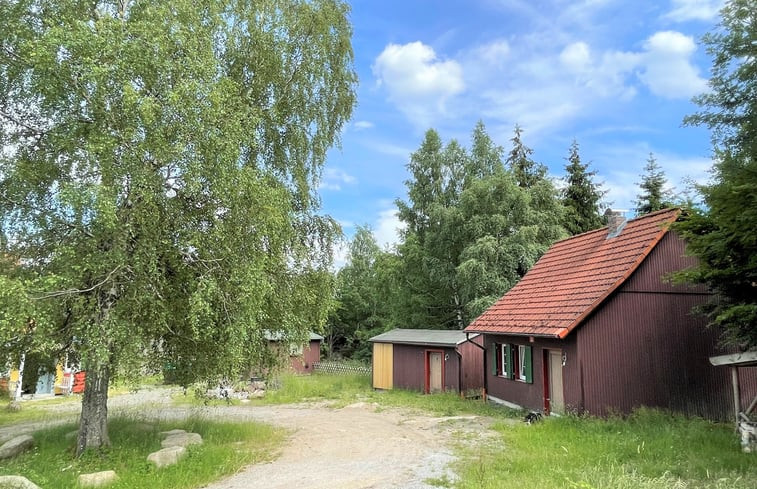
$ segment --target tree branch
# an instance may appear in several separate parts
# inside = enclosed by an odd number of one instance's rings
[[[41,300],[67,295],[71,295],[85,293],[90,292],[106,284],[110,279],[119,269],[123,268],[123,265],[119,265],[114,269],[100,282],[86,289],[72,289],[52,292],[44,295],[35,297],[31,297],[32,300]]]

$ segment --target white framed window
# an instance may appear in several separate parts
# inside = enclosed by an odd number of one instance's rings
[[[517,377],[519,380],[526,381],[527,379],[526,373],[528,368],[527,363],[526,346],[522,345],[518,345],[518,356]]]

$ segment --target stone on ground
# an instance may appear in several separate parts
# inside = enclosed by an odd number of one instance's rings
[[[0,447],[0,460],[14,457],[33,447],[34,445],[34,438],[30,435],[26,434],[17,436],[8,441],[1,446]]]
[[[11,476],[0,476],[0,489],[41,489],[37,485],[30,481],[25,477],[21,476],[9,475]]]
[[[117,480],[117,475],[115,471],[111,470],[107,471],[103,471],[94,473],[78,475],[78,484],[83,487],[102,487],[111,484]]]
[[[17,401],[13,400],[15,401],[10,401],[6,408],[8,412],[17,412],[21,410],[21,404]]]
[[[160,432],[160,436],[168,437],[173,435],[182,434],[186,433],[186,431],[182,429],[174,429],[172,430]]]
[[[147,456],[147,461],[155,464],[159,468],[176,464],[182,458],[186,455],[186,448],[182,446],[171,446],[152,453]]]
[[[180,446],[185,447],[189,445],[198,444],[202,444],[203,441],[201,435],[194,433],[180,433],[169,436],[161,442],[161,446],[165,448],[173,446]]]

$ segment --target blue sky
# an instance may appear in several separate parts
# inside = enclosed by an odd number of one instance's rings
[[[437,129],[445,141],[454,138],[467,146],[476,121],[482,119],[493,139],[508,150],[515,123],[523,127],[525,143],[533,149],[535,159],[548,166],[551,176],[562,177],[569,145],[574,138],[578,141],[583,161],[590,161],[604,185],[613,208],[632,209],[641,172],[650,152],[654,153],[675,191],[683,191],[685,178],[704,181],[711,163],[708,130],[682,126],[682,117],[697,110],[690,98],[706,90],[711,60],[698,40],[716,25],[722,0],[545,0],[393,1],[353,0],[351,15],[355,64],[359,77],[358,104],[342,136],[342,148],[330,150],[320,189],[324,212],[338,220],[349,238],[358,224],[371,226],[380,244],[394,243],[398,224],[394,199],[405,198],[406,166],[410,153],[418,148],[428,127]]]

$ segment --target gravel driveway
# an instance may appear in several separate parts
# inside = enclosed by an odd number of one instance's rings
[[[115,397],[109,401],[110,412],[116,416],[120,412],[138,412],[146,418],[175,419],[200,413],[212,418],[261,421],[285,428],[291,433],[278,458],[271,462],[248,466],[233,476],[206,486],[210,489],[276,488],[382,489],[397,488],[420,489],[433,488],[433,479],[455,480],[450,466],[455,459],[452,448],[455,443],[474,441],[486,435],[490,419],[472,416],[436,417],[410,410],[387,408],[371,403],[359,402],[340,408],[334,408],[323,402],[280,406],[224,406],[201,408],[170,407],[167,389],[156,389]],[[0,436],[39,428],[41,423],[0,428]],[[76,414],[76,406],[67,405],[55,406],[55,417],[61,422],[70,417],[61,415],[67,411]]]

